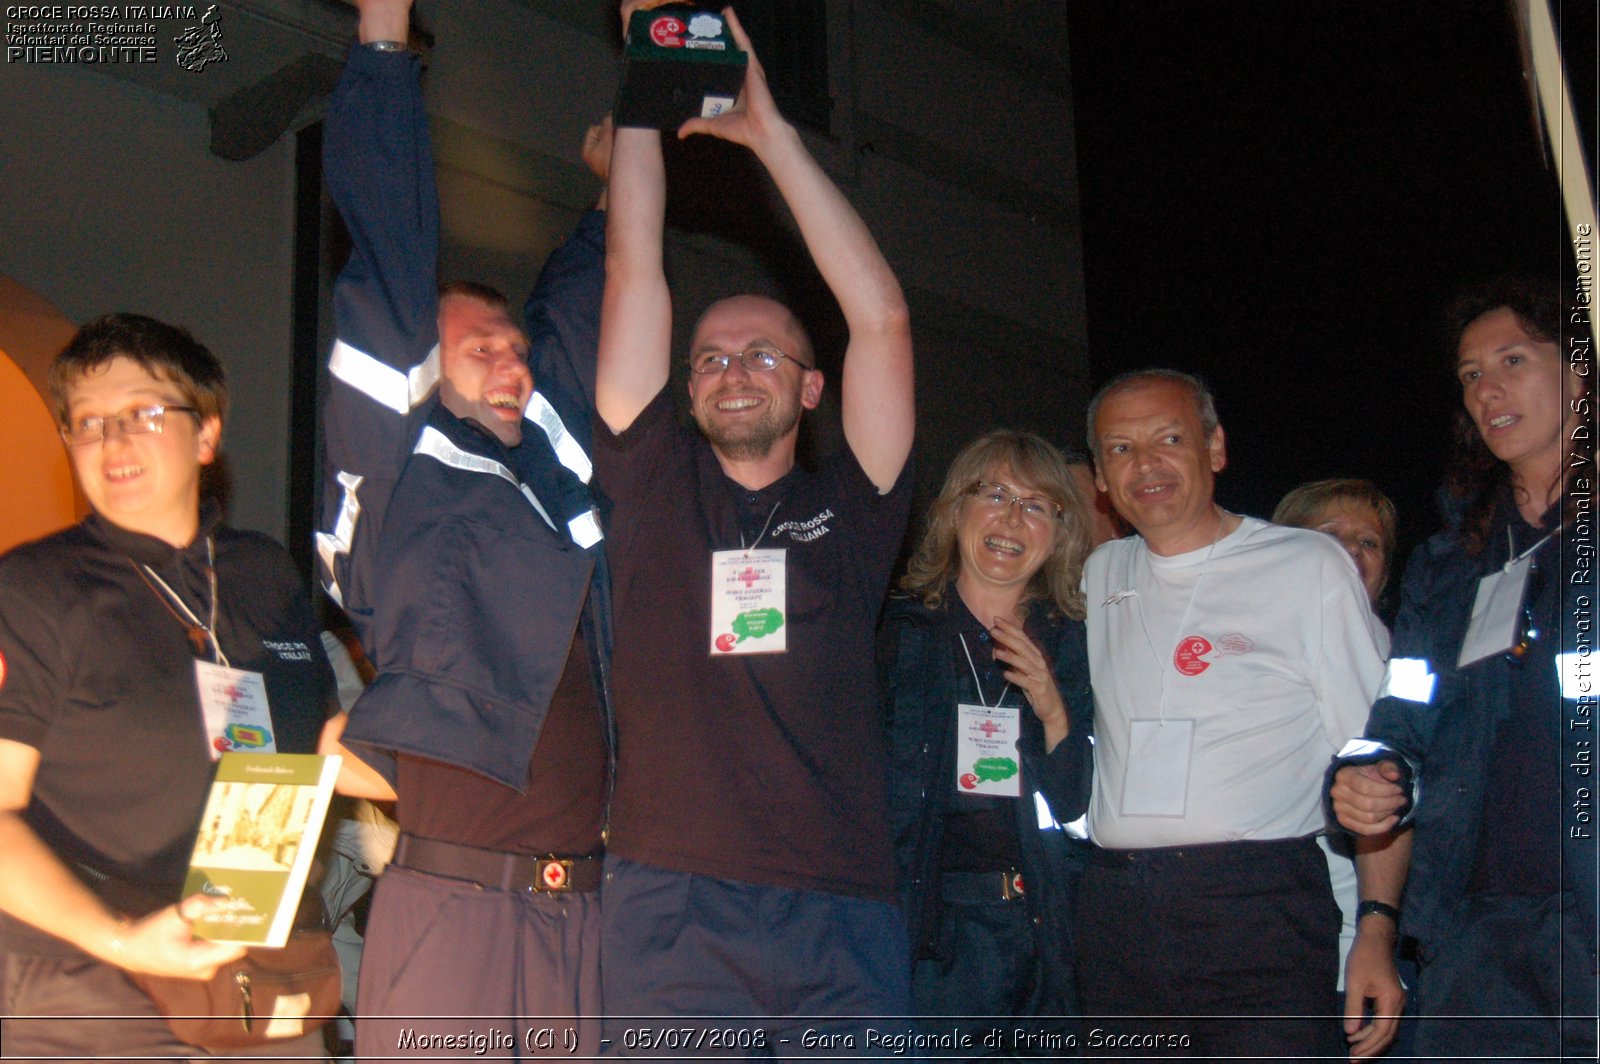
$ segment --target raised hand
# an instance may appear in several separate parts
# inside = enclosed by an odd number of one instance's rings
[[[712,118],[690,118],[677,130],[680,139],[696,134],[705,134],[746,146],[759,154],[772,138],[792,130],[779,112],[768,87],[764,71],[732,7],[723,10],[737,45],[746,53],[748,60],[744,85],[733,107]]]
[[[1021,626],[1010,620],[998,617],[989,632],[994,640],[994,657],[1009,667],[1003,673],[1006,680],[1022,690],[1035,714],[1045,728],[1045,745],[1047,752],[1068,734],[1070,727],[1063,699],[1059,691],[1049,659]]]

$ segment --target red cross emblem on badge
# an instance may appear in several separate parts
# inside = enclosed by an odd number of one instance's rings
[[[231,683],[223,689],[223,693],[229,701],[239,701],[243,696],[244,692],[237,684]]]
[[[566,868],[561,862],[552,860],[547,863],[542,870],[541,877],[546,888],[550,890],[559,890],[566,886],[568,875]]]
[[[987,738],[991,738],[997,731],[1001,730],[999,726],[990,720],[985,720],[979,725],[979,729],[984,733]]]
[[[683,47],[683,42],[681,36],[687,29],[684,23],[671,15],[667,15],[656,19],[650,24],[649,31],[651,38],[656,45],[663,47]]]
[[[747,566],[745,570],[735,575],[735,579],[743,582],[748,590],[756,580],[760,579],[761,574],[751,566]]]

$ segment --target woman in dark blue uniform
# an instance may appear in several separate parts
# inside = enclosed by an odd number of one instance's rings
[[[1060,452],[1036,435],[999,430],[970,443],[953,462],[898,597],[887,606],[881,642],[882,678],[889,716],[891,817],[903,902],[911,932],[914,1005],[931,1033],[962,1025],[941,1016],[1040,1017],[1034,1024],[1006,1024],[1004,1045],[983,1046],[990,1022],[972,1024],[969,1055],[1062,1055],[1076,1029],[1069,917],[1081,843],[1057,825],[1079,818],[1087,805],[1092,717],[1080,584],[1090,534],[1087,513]]]
[[[1557,292],[1516,282],[1472,292],[1458,306],[1455,368],[1462,398],[1446,494],[1447,527],[1416,550],[1408,564],[1388,675],[1367,730],[1389,750],[1372,756],[1404,758],[1421,780],[1414,819],[1399,825],[1399,759],[1340,769],[1333,789],[1334,809],[1344,826],[1366,836],[1361,866],[1363,906],[1348,972],[1353,994],[1384,965],[1397,928],[1419,942],[1417,1055],[1595,1058],[1596,841],[1592,820],[1594,542],[1593,361],[1588,339],[1574,334]]]

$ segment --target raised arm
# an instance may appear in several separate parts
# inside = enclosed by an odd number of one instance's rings
[[[438,207],[430,140],[420,91],[418,57],[405,51],[380,52],[365,46],[376,41],[405,41],[410,0],[361,0],[360,38],[364,45],[352,48],[327,116],[324,158],[327,185],[350,234],[354,249],[336,282],[334,295],[336,340],[329,359],[330,383],[323,418],[327,465],[317,550],[325,589],[348,611],[365,639],[363,574],[351,568],[358,536],[377,537],[388,495],[410,450],[417,427],[411,416],[433,389],[438,373],[436,346]]]
[[[407,51],[379,52],[367,47],[377,41],[405,42],[410,0],[360,0],[359,46],[352,49],[327,114],[324,162],[327,185],[351,236],[353,250],[336,283],[335,308],[339,340],[402,372],[422,361],[432,347],[435,330],[439,213],[430,137],[419,84],[420,60]],[[335,379],[349,382],[356,374],[341,374],[335,364]],[[393,398],[386,393],[367,392],[381,403]]]
[[[895,483],[909,455],[915,431],[912,349],[908,310],[899,283],[859,214],[809,153],[796,130],[779,113],[769,91],[764,72],[736,15],[729,9],[724,12],[738,44],[750,55],[745,84],[736,106],[713,119],[691,119],[678,130],[681,137],[702,132],[749,147],[768,170],[795,219],[816,266],[841,307],[850,333],[842,377],[842,422],[847,441],[869,478],[884,492]]]
[[[549,255],[524,306],[524,327],[529,343],[529,365],[538,394],[548,400],[587,454],[591,449],[596,380],[596,356],[604,279],[606,200],[603,184],[608,178],[612,144],[612,124],[609,116],[587,130],[582,149],[583,160],[601,181],[602,190],[594,209],[583,216],[572,234]],[[529,417],[538,418],[535,405],[530,404]]]
[[[649,129],[619,128],[615,132],[607,196],[606,258],[596,388],[596,412],[613,432],[623,432],[666,384],[670,373],[672,309],[663,263],[665,176],[660,133]]]

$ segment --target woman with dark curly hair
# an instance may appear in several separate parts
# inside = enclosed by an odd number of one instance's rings
[[[1042,1017],[1027,1029],[1045,1037],[1033,1043],[967,1047],[972,1055],[1061,1054],[1076,1027],[1069,916],[1081,844],[1056,824],[1077,818],[1086,807],[1090,775],[1088,734],[1092,721],[1080,576],[1089,541],[1089,515],[1060,452],[1034,434],[997,430],[966,446],[952,464],[898,597],[886,609],[881,646],[882,676],[889,714],[891,818],[903,901],[911,933],[914,1006],[938,1031],[950,1030],[949,1016]]]
[[[1520,282],[1502,282],[1467,294],[1454,311],[1455,366],[1463,400],[1446,487],[1448,526],[1416,551],[1407,568],[1388,675],[1367,730],[1387,748],[1379,763],[1340,770],[1333,791],[1335,813],[1360,839],[1363,907],[1348,980],[1356,985],[1358,966],[1387,957],[1398,929],[1420,941],[1418,1055],[1595,1056],[1596,865],[1590,768],[1593,762],[1594,458],[1590,342],[1574,332],[1555,291]],[[1414,805],[1401,794],[1404,774],[1423,781]]]

